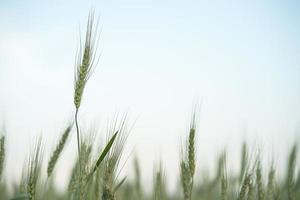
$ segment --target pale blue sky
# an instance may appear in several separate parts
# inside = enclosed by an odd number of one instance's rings
[[[112,113],[129,111],[132,121],[137,118],[135,128],[128,141],[127,156],[134,147],[138,152],[143,152],[140,156],[144,164],[144,172],[151,173],[151,166],[161,157],[166,160],[165,167],[177,165],[178,145],[188,123],[188,116],[195,98],[202,99],[199,145],[199,163],[203,168],[205,159],[209,163],[213,162],[211,154],[215,155],[226,145],[232,154],[232,162],[236,162],[240,142],[244,139],[264,148],[268,161],[272,152],[284,154],[286,149],[295,139],[299,139],[300,103],[300,3],[296,1],[166,1],[159,0],[147,1],[60,1],[8,1],[0,3],[0,88],[1,92],[0,111],[6,122],[9,147],[8,164],[13,171],[8,172],[12,178],[19,176],[13,169],[21,171],[15,164],[16,158],[23,159],[29,149],[30,140],[42,132],[50,150],[53,146],[60,130],[73,114],[73,70],[76,46],[78,42],[79,28],[84,29],[88,12],[91,7],[95,7],[103,30],[101,35],[100,48],[103,53],[97,70],[88,84],[83,103],[81,114],[88,127],[89,120],[103,128]],[[60,166],[61,170],[73,158],[69,156]],[[77,151],[70,145],[66,155]],[[150,176],[144,180],[151,180]]]

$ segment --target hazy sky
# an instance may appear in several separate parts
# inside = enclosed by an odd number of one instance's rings
[[[184,137],[188,122],[188,117],[195,99],[202,100],[198,141],[198,162],[201,168],[209,165],[215,160],[211,159],[223,148],[227,146],[232,163],[236,163],[241,141],[247,138],[253,146],[259,146],[266,155],[266,160],[270,161],[273,154],[284,155],[287,148],[299,137],[300,107],[300,3],[296,1],[222,1],[144,0],[84,1],[64,1],[52,0],[47,3],[43,1],[0,1],[0,115],[6,126],[8,147],[7,174],[11,179],[20,176],[23,160],[28,154],[36,136],[42,134],[47,151],[53,149],[59,134],[74,113],[73,98],[73,75],[75,54],[79,36],[79,29],[84,30],[89,9],[95,7],[103,30],[99,48],[102,53],[99,65],[86,88],[80,116],[85,127],[92,125],[105,131],[108,119],[116,113],[128,112],[132,122],[136,121],[133,131],[129,138],[125,154],[126,159],[132,150],[139,152],[138,156],[143,164],[144,181],[152,180],[152,167],[162,158],[169,173],[177,173],[180,139]],[[75,131],[57,170],[66,173],[75,152]],[[130,170],[130,164],[126,164],[125,173]]]

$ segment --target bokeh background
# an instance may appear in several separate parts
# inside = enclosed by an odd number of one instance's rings
[[[89,10],[94,7],[99,20],[99,25],[102,29],[99,46],[100,60],[98,67],[87,85],[80,113],[81,125],[87,129],[91,127],[102,135],[95,142],[103,143],[104,136],[108,121],[117,113],[128,113],[130,121],[134,126],[128,140],[123,161],[129,159],[122,172],[126,174],[131,174],[131,158],[137,155],[141,162],[143,180],[146,184],[151,182],[153,177],[152,169],[162,160],[171,183],[178,174],[179,157],[181,141],[185,136],[192,107],[195,102],[200,102],[199,133],[197,140],[198,156],[197,162],[201,169],[212,166],[214,159],[224,148],[228,149],[229,169],[236,170],[242,141],[248,140],[253,151],[262,150],[266,166],[274,158],[279,170],[281,169],[289,147],[300,138],[300,78],[300,3],[296,1],[199,1],[167,0],[61,1],[0,1],[0,109],[1,123],[5,128],[7,137],[8,151],[6,173],[8,180],[17,180],[22,171],[22,164],[29,154],[32,145],[38,135],[42,135],[45,146],[45,162],[54,147],[61,131],[74,115],[73,96],[73,82],[75,55],[79,42],[80,32],[83,36]],[[57,183],[64,185],[76,154],[75,131],[56,169]],[[199,169],[197,175],[202,176]]]

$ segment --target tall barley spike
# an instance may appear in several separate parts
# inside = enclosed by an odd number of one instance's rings
[[[80,134],[78,122],[78,114],[79,108],[81,104],[82,97],[86,84],[92,73],[94,69],[97,64],[97,61],[95,64],[97,37],[97,26],[94,31],[94,13],[95,12],[91,11],[88,18],[87,28],[85,37],[85,41],[84,45],[80,44],[80,46],[77,55],[78,56],[75,65],[76,68],[74,77],[75,81],[74,86],[74,104],[76,109],[75,116],[75,120],[77,140],[77,147],[79,159],[80,161]]]
[[[70,124],[65,130],[62,135],[60,139],[58,144],[52,154],[50,159],[48,163],[47,172],[48,177],[50,177],[53,171],[59,157],[61,153],[62,152],[69,135],[70,132],[72,128],[72,124]]]
[[[97,63],[95,63],[96,48],[97,26],[95,32],[94,29],[94,14],[92,10],[89,15],[87,26],[87,28],[85,38],[85,42],[83,46],[80,46],[76,63],[75,81],[74,88],[74,102],[76,109],[79,109],[81,103],[82,97],[86,84],[92,73]],[[82,51],[83,48],[83,53]]]

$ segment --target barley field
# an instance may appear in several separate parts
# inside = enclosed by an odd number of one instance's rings
[[[170,191],[168,184],[164,160],[160,161],[159,167],[155,169],[151,189],[144,186],[142,180],[142,176],[150,176],[141,173],[141,164],[138,158],[133,159],[133,177],[121,176],[119,172],[123,170],[121,160],[127,139],[130,135],[131,128],[126,114],[120,116],[110,123],[107,133],[103,137],[107,137],[105,145],[97,146],[94,141],[94,136],[83,131],[80,125],[82,120],[80,113],[82,99],[90,77],[97,74],[93,73],[98,64],[99,56],[97,49],[100,31],[92,10],[89,15],[84,37],[85,39],[81,41],[76,52],[76,57],[74,77],[74,92],[73,101],[75,114],[72,121],[66,124],[56,145],[51,154],[45,155],[43,149],[46,144],[42,137],[36,138],[28,159],[24,161],[22,175],[19,181],[12,183],[6,182],[4,170],[6,168],[7,152],[6,132],[0,132],[0,199],[29,200],[41,199],[58,200],[71,199],[85,200],[89,199],[116,200],[168,200],[252,200],[300,200],[300,173],[298,155],[298,142],[288,149],[290,155],[286,156],[284,173],[279,173],[275,162],[271,162],[269,166],[263,166],[263,158],[260,151],[252,152],[246,142],[242,143],[238,171],[234,172],[227,170],[231,164],[227,162],[228,158],[226,150],[219,152],[218,161],[215,165],[215,170],[210,172],[211,177],[202,172],[197,165],[197,147],[195,143],[200,134],[207,134],[198,132],[200,105],[196,103],[193,107],[190,117],[189,130],[183,136],[183,145],[178,149],[180,161],[178,165],[179,171],[175,190]],[[60,174],[56,169],[57,163],[64,159],[63,152],[67,148],[76,149],[77,155],[65,190],[58,190],[53,179],[54,174]],[[76,135],[76,146],[65,146],[73,133]],[[11,170],[7,168],[5,172]]]

